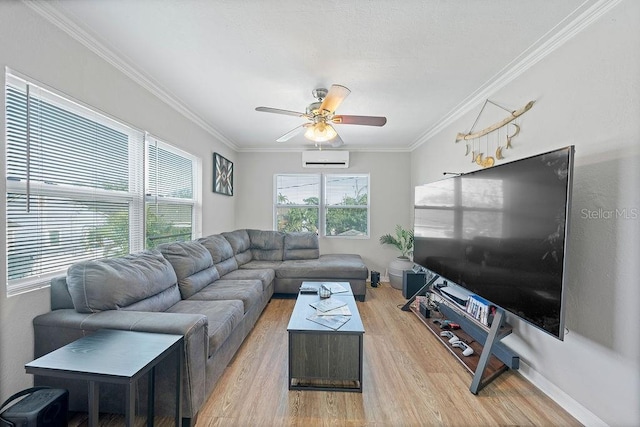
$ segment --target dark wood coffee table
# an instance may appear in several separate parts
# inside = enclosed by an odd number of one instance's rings
[[[148,373],[149,379],[147,425],[152,427],[154,414],[154,381],[155,366],[173,351],[177,351],[176,382],[176,404],[175,423],[177,427],[181,424],[183,339],[182,335],[175,335],[104,329],[84,337],[26,364],[26,373],[39,375],[84,380],[88,381],[89,417],[89,426],[93,427],[98,425],[99,409],[99,382],[122,384],[126,386],[126,401],[125,418],[127,426],[134,426],[136,386],[138,379]]]
[[[348,283],[339,282],[343,286],[348,286],[348,293],[332,294],[331,298],[345,301],[352,314],[350,319],[337,330],[319,324],[306,319],[317,311],[309,304],[321,300],[317,294],[299,294],[287,328],[289,337],[289,390],[322,390],[362,392],[363,335],[364,329],[352,291]]]

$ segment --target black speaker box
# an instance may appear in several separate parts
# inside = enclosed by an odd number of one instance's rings
[[[1,406],[5,406],[15,397],[26,395],[24,398],[0,414],[0,426],[25,427],[63,427],[67,426],[68,409],[68,402],[69,394],[67,390],[61,389],[54,389],[34,387],[26,390],[13,396]]]
[[[404,298],[409,299],[417,292],[426,284],[426,272],[415,272],[412,270],[403,270],[403,286],[402,290]],[[420,294],[421,295],[426,295],[426,290]]]

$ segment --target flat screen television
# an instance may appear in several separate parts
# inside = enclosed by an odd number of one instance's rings
[[[564,338],[564,304],[565,260],[570,213],[574,146],[561,149],[415,187],[414,262],[500,307],[561,340]]]

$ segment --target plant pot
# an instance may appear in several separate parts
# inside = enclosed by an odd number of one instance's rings
[[[413,262],[406,257],[397,257],[396,259],[390,262],[388,269],[388,274],[390,283],[393,288],[398,289],[402,289],[403,273],[404,270],[411,270],[413,267]]]

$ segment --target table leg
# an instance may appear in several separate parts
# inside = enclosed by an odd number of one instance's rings
[[[176,427],[180,427],[182,423],[182,382],[183,356],[183,350],[184,342],[182,339],[177,347],[176,345],[176,350],[178,353],[176,359],[177,359],[176,374],[176,404],[175,423]]]
[[[359,336],[359,374],[358,372],[359,379],[359,383],[358,392],[362,393],[363,387],[363,336],[361,333]]]
[[[126,387],[126,398],[125,402],[126,406],[125,411],[125,425],[128,427],[133,427],[135,422],[135,407],[136,385],[136,381],[132,380]]]
[[[99,409],[99,384],[95,381],[88,381],[88,397],[89,401],[88,414],[88,427],[98,427]]]
[[[147,410],[147,427],[153,427],[154,421],[154,415],[155,409],[154,405],[155,389],[155,366],[149,371],[148,378],[148,388],[147,395],[148,393]]]

